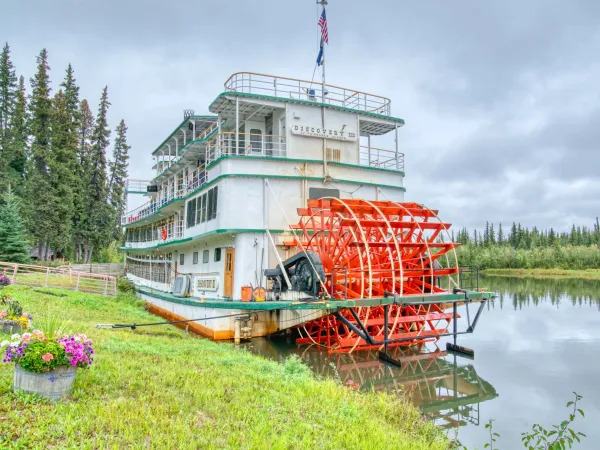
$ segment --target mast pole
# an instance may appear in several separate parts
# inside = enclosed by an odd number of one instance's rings
[[[321,58],[322,74],[321,103],[321,124],[323,131],[325,128],[325,81],[326,83],[325,74],[325,43],[322,37],[322,31],[321,34],[320,44]],[[322,158],[323,156],[323,178],[324,182],[328,180],[329,176],[328,174],[327,153],[327,141],[326,137],[323,137]],[[322,15],[325,11],[325,7],[328,3],[327,0],[317,0],[317,4],[322,4]]]
[[[321,37],[322,59],[322,99],[321,99],[323,104],[325,101],[325,93],[326,77],[325,62],[326,64],[325,47],[325,41],[324,43]],[[318,3],[316,4],[321,4],[322,6],[322,12],[326,11],[325,10],[325,6],[329,3],[328,2],[327,0],[321,0],[316,2]]]

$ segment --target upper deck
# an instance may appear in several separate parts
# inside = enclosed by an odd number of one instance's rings
[[[224,91],[209,105],[209,111],[215,115],[196,115],[188,111],[179,125],[153,152],[156,174],[151,184],[158,187],[150,202],[122,216],[122,225],[128,225],[140,221],[147,222],[161,210],[170,213],[176,201],[185,199],[223,173],[210,170],[223,158],[234,157],[243,160],[261,160],[281,163],[274,174],[282,172],[281,164],[302,162],[322,165],[323,179],[327,178],[326,166],[343,166],[352,172],[352,182],[366,184],[378,182],[371,171],[368,176],[359,174],[362,168],[404,174],[404,154],[398,151],[396,135],[396,149],[385,149],[371,145],[371,138],[393,131],[404,125],[403,119],[391,117],[391,102],[389,98],[343,87],[297,79],[249,72],[238,72],[229,77],[224,85]],[[317,166],[304,168],[316,174]],[[265,174],[270,173],[265,165]]]

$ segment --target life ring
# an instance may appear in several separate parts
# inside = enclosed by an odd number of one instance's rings
[[[163,240],[167,240],[168,235],[167,234],[167,227],[165,226],[163,227],[162,228],[162,233],[161,231],[162,238]]]

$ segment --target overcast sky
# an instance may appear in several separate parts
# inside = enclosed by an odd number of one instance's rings
[[[487,220],[508,225],[511,221],[566,230],[574,223],[591,226],[600,209],[600,2],[594,0],[566,1],[486,1],[330,0],[328,15],[330,43],[327,49],[327,79],[330,83],[386,96],[392,99],[392,114],[407,121],[399,133],[400,148],[406,155],[406,200],[423,202],[457,227],[482,227]],[[9,42],[17,72],[29,79],[35,71],[35,57],[41,48],[48,48],[53,86],[56,90],[70,61],[82,92],[96,111],[102,86],[107,85],[112,106],[108,115],[113,131],[121,117],[128,123],[132,157],[129,171],[132,178],[151,178],[151,153],[181,120],[186,107],[205,114],[231,72],[248,71],[311,79],[318,50],[317,6],[313,0],[194,1],[184,2],[117,0],[23,0],[3,3],[0,19],[0,40]],[[391,135],[372,144],[393,149]]]

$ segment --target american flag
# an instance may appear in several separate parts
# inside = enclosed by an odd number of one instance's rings
[[[321,38],[323,42],[328,43],[328,32],[326,16],[325,9],[323,9],[322,13],[319,19],[318,24],[321,28]]]

